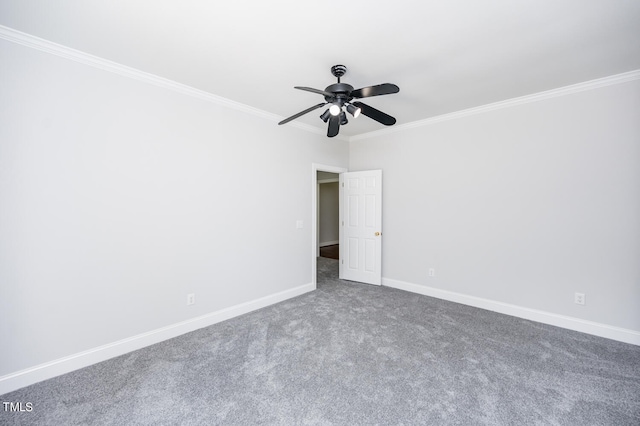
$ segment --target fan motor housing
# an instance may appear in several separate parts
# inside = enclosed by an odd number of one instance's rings
[[[350,93],[355,89],[351,85],[344,83],[336,83],[326,87],[325,91],[329,92],[334,94],[334,97],[325,96],[325,101],[330,102],[336,100],[344,102],[348,102],[351,98]]]

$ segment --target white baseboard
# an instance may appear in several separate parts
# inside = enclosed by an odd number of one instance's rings
[[[335,241],[322,242],[318,244],[320,245],[318,246],[322,247],[336,245],[340,244],[338,240]]]
[[[496,301],[430,287],[391,279],[383,278],[382,285],[415,293],[445,300],[475,307],[559,327],[607,338],[614,340],[636,345],[640,345],[640,332],[576,318],[504,303]]]
[[[98,347],[29,368],[0,377],[0,395],[10,392],[35,383],[61,375],[118,356],[173,338],[192,331],[218,323],[288,299],[295,297],[314,290],[315,286],[310,283],[294,288],[197,317]]]

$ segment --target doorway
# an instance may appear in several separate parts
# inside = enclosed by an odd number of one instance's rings
[[[318,192],[317,213],[318,253],[319,257],[323,257],[333,259],[339,259],[339,174],[321,171],[317,171]]]
[[[337,235],[339,228],[339,212],[336,217],[330,213],[335,208],[339,209],[340,200],[337,194],[334,200],[332,193],[333,185],[337,190],[339,175],[341,173],[347,172],[347,168],[317,164],[312,164],[312,217],[311,223],[312,231],[312,281],[314,288],[317,288],[317,259],[320,255],[321,243],[325,248],[334,245],[339,245],[339,238]],[[320,210],[321,205],[324,205],[323,211]],[[322,184],[328,186],[320,188]],[[332,226],[335,221],[335,228]],[[322,194],[323,200],[320,199]]]
[[[317,289],[317,260],[319,256],[318,202],[319,192],[318,171],[339,174],[339,240],[345,244],[339,260],[339,278],[343,279],[381,286],[382,276],[381,272],[382,200],[382,170],[373,170],[354,172],[348,172],[344,168],[312,164],[312,218],[311,222],[312,232],[311,262],[312,266],[312,288]]]

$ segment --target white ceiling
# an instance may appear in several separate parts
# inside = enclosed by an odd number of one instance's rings
[[[215,94],[286,118],[323,100],[320,95],[292,89],[295,85],[322,89],[336,81],[329,71],[333,64],[345,64],[349,71],[341,80],[357,88],[387,82],[399,85],[400,93],[366,99],[366,103],[397,118],[398,125],[615,74],[640,69],[640,0],[482,0],[413,1],[347,0],[341,1],[263,0],[227,1],[177,0],[0,0],[0,24],[8,27]],[[362,115],[341,128],[341,135],[351,136],[385,128],[380,124]],[[326,125],[319,119],[320,109],[297,120],[324,129]]]

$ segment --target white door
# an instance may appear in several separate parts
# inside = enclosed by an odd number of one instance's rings
[[[381,221],[382,171],[377,169],[372,171],[350,172],[340,174],[340,252],[339,275],[341,279],[356,281],[376,285],[381,285],[381,240],[382,236]]]

